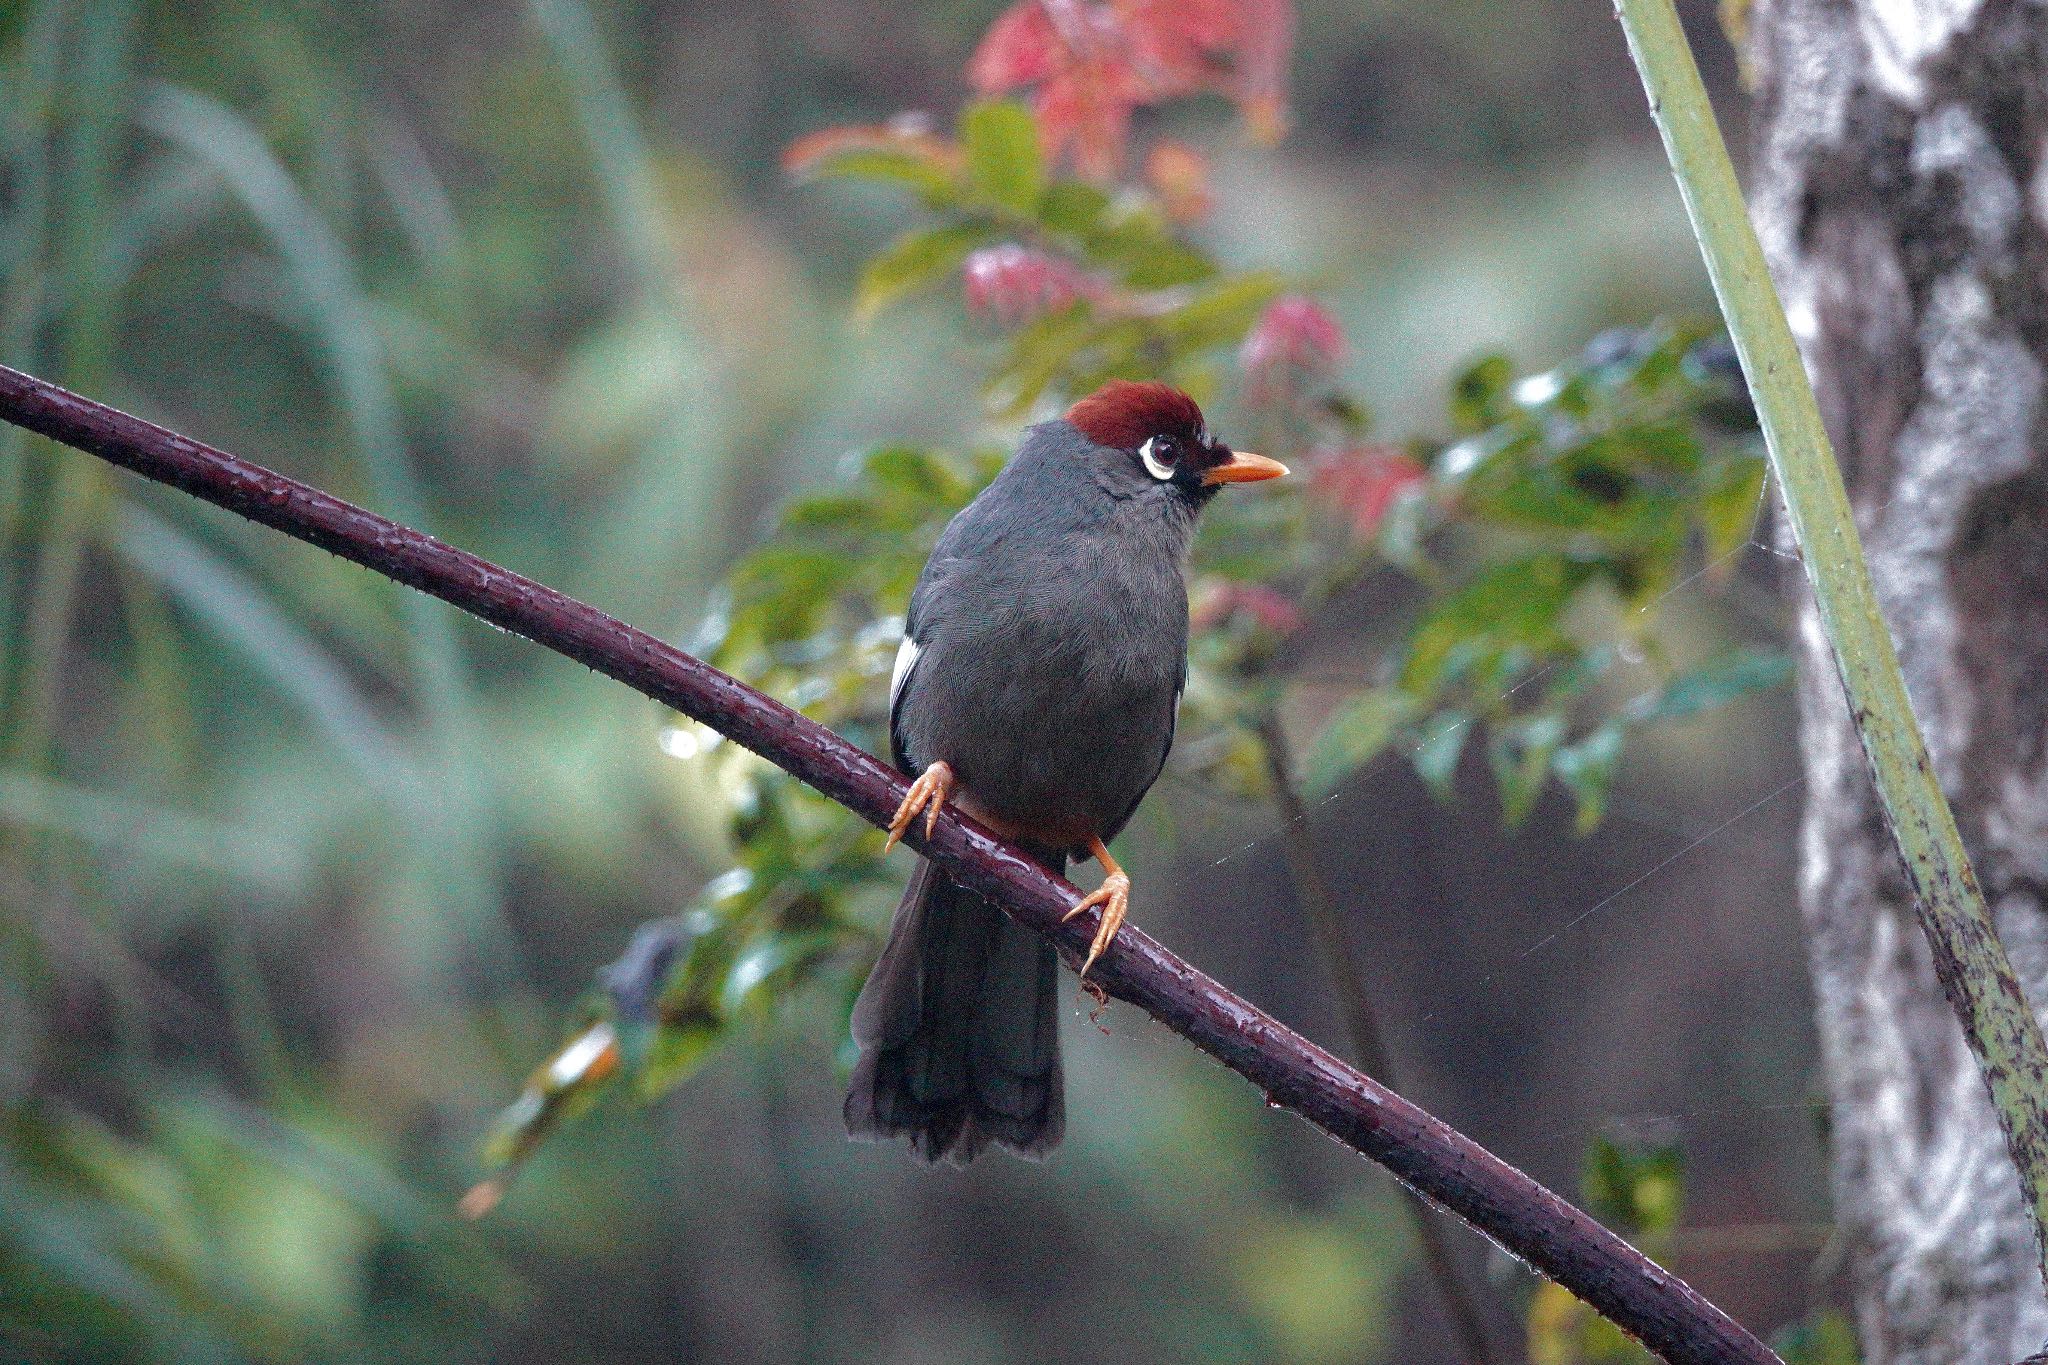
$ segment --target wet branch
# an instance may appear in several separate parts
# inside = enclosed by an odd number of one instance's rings
[[[884,824],[906,789],[896,771],[783,704],[647,634],[554,590],[301,483],[10,369],[0,366],[0,417],[342,556],[584,664],[706,724],[787,770],[872,823]],[[1684,1283],[1585,1214],[1472,1141],[1278,1022],[1129,926],[1090,977],[1249,1080],[1274,1104],[1291,1110],[1458,1216],[1573,1293],[1670,1361],[1688,1365],[1778,1362],[1763,1344]],[[1071,966],[1078,964],[1094,926],[1089,917],[1064,925],[1059,918],[1080,893],[950,808],[930,840],[909,839],[966,885],[1054,943]]]

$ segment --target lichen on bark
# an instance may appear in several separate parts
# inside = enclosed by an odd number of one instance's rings
[[[2018,0],[1758,0],[1746,34],[1758,93],[1753,201],[1757,225],[1850,486],[1869,562],[1918,717],[2005,942],[2031,999],[2048,999],[2048,772],[2041,733],[2048,714],[2048,498],[2042,389],[2048,366],[2048,8]],[[1866,1359],[1872,1362],[2009,1362],[2043,1347],[2048,1315],[2030,1224],[1986,1093],[1933,972],[1819,625],[1809,605],[1802,616],[1802,718],[1808,792],[1801,887],[1829,1091],[1837,1215],[1847,1239]]]

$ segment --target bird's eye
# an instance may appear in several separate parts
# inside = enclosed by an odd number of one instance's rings
[[[1138,453],[1147,470],[1156,480],[1165,481],[1172,478],[1182,455],[1179,441],[1171,436],[1155,436],[1147,440],[1140,448]]]

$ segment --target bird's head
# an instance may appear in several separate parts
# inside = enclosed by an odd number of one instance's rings
[[[1199,407],[1188,395],[1166,384],[1113,380],[1069,408],[1065,420],[1112,461],[1111,477],[1136,488],[1157,487],[1198,507],[1223,484],[1267,479],[1287,474],[1287,466],[1261,455],[1234,451],[1210,435]]]

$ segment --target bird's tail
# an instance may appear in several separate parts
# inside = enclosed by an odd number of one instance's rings
[[[843,1110],[848,1133],[866,1141],[907,1135],[914,1153],[925,1162],[965,1164],[991,1142],[1023,1156],[1040,1157],[1058,1144],[1064,1132],[1064,1102],[1057,1015],[1058,961],[1049,943],[921,860],[893,919],[890,937],[852,1011],[852,1033],[861,1050]],[[1034,849],[1041,863],[1063,874],[1065,857]]]

